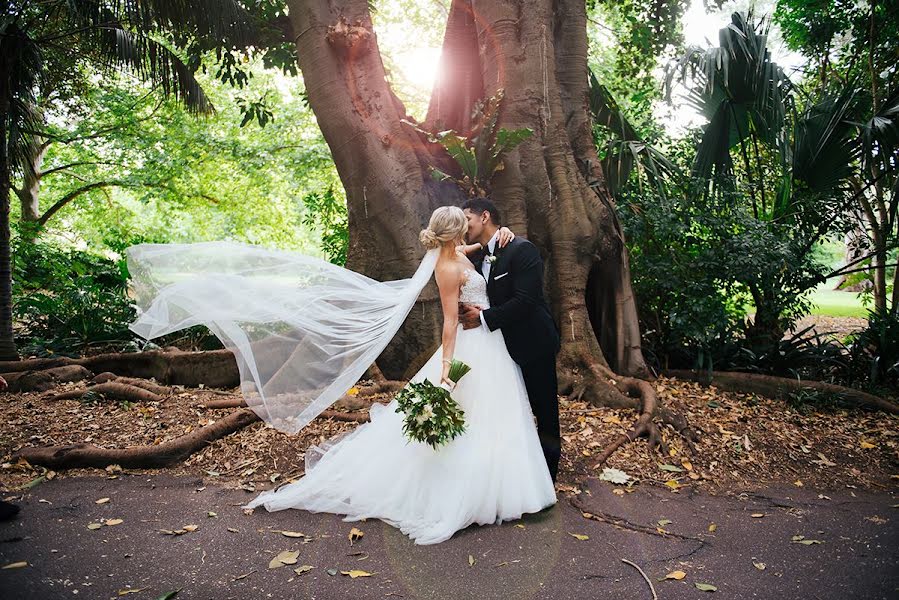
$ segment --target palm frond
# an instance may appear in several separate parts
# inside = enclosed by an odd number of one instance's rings
[[[190,111],[201,114],[214,113],[214,108],[194,74],[175,53],[159,42],[146,35],[126,30],[114,24],[110,24],[93,30],[96,49],[108,67],[124,67],[144,80],[160,86],[164,94],[177,97]]]
[[[239,2],[232,0],[115,0],[104,2],[93,0],[68,0],[69,12],[77,21],[94,27],[105,26],[114,23],[128,29],[146,32],[161,31],[186,33],[192,36],[224,41],[232,45],[245,46],[251,43],[255,27],[254,19]]]
[[[728,173],[731,165],[730,150],[752,136],[769,146],[777,149],[785,168],[790,155],[785,125],[787,112],[791,109],[790,82],[782,70],[772,59],[767,47],[768,25],[766,20],[755,22],[750,11],[746,15],[734,13],[728,26],[719,30],[719,46],[703,50],[692,48],[670,69],[666,77],[666,96],[670,99],[675,74],[679,73],[681,82],[692,80],[685,100],[709,120],[694,166],[694,175],[707,178],[713,173]]]
[[[827,97],[809,107],[797,121],[794,127],[793,156],[792,165],[793,178],[802,183],[814,192],[823,193],[834,191],[856,171],[855,166],[861,149],[852,124],[849,119],[855,95],[851,89],[835,97]]]
[[[589,104],[589,109],[595,123],[604,126],[622,140],[636,140],[640,138],[633,127],[624,115],[610,91],[600,83],[592,69],[588,68],[589,80],[588,96]]]
[[[872,118],[861,125],[862,151],[863,166],[866,172],[872,172],[872,167],[876,164],[880,171],[888,172],[899,168],[899,127],[899,87],[897,87],[880,106],[877,112]]]
[[[9,106],[4,116],[8,139],[3,141],[7,144],[7,157],[11,171],[24,174],[33,167],[30,159],[35,153],[35,148],[40,143],[35,133],[41,129],[42,120],[35,97],[41,79],[43,58],[39,45],[21,29],[15,20],[4,20],[0,25],[0,54],[4,75],[0,84],[0,94]]]
[[[605,155],[601,162],[606,186],[611,194],[616,197],[629,179],[634,167],[639,171],[638,185],[642,185],[642,180],[644,176],[662,198],[666,195],[664,182],[666,178],[680,178],[679,169],[663,153],[641,138],[622,110],[611,92],[601,84],[592,69],[588,69],[589,81],[588,96],[590,112],[595,124],[606,128],[614,137],[605,143]]]

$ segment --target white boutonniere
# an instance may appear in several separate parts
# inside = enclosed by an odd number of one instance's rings
[[[488,255],[486,259],[488,263],[492,264],[491,265],[495,263],[497,259],[497,256],[493,254],[489,255]]]

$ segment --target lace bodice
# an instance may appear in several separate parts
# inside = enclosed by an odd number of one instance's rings
[[[482,308],[489,308],[490,304],[487,292],[487,287],[486,280],[476,271],[468,268],[465,272],[465,278],[460,290],[460,303],[476,305]]]

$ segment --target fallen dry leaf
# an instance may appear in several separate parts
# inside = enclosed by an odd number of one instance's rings
[[[364,532],[354,527],[353,527],[349,533],[348,536],[351,546],[356,541],[360,540],[364,536]]]
[[[298,551],[285,550],[281,552],[271,560],[268,566],[269,569],[273,569],[282,567],[288,565],[296,564],[299,553]]]
[[[291,538],[301,538],[308,537],[304,533],[300,532],[282,530],[280,532],[283,536]]]
[[[351,570],[347,571],[340,571],[340,573],[344,575],[348,575],[349,577],[354,579],[360,577],[370,577],[373,575],[369,572],[358,570]]]
[[[680,570],[676,570],[671,572],[666,575],[664,579],[669,580],[681,580],[686,577],[686,573]]]

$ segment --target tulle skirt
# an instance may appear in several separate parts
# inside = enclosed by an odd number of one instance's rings
[[[482,525],[517,519],[526,513],[537,512],[557,502],[554,488],[540,445],[519,366],[509,357],[501,332],[480,328],[458,331],[454,357],[473,367],[454,389],[453,397],[465,411],[466,432],[436,450],[423,443],[408,441],[402,430],[402,414],[396,412],[396,400],[386,405],[373,404],[370,422],[321,446],[307,449],[307,467],[305,476],[276,490],[263,492],[246,506],[250,509],[261,505],[270,511],[292,508],[345,515],[344,521],[378,518],[396,527],[419,544],[435,544],[450,538],[455,532],[474,523]],[[442,347],[438,350],[412,380],[439,382],[442,365]]]

